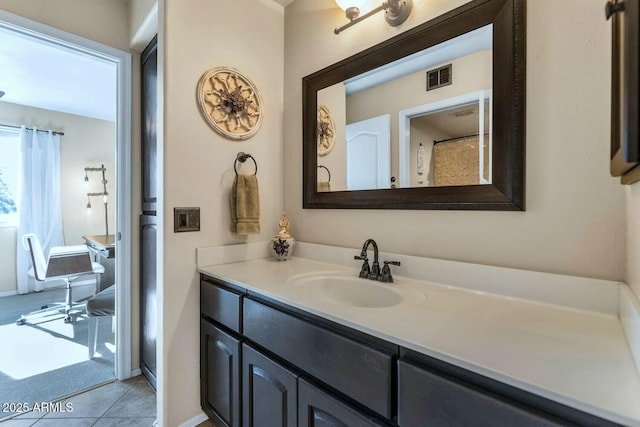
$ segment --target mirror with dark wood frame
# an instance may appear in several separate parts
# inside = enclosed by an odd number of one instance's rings
[[[621,183],[629,185],[640,181],[640,83],[638,78],[640,67],[638,55],[640,48],[640,0],[611,0],[606,3],[605,11],[606,19],[612,20],[612,58],[611,113],[611,146],[610,169],[612,176],[621,177]]]
[[[508,210],[524,210],[525,120],[525,46],[526,0],[474,0],[445,14],[364,51],[303,78],[303,208],[309,208]],[[392,188],[374,185],[365,190],[347,190],[356,186],[332,185],[322,182],[332,175],[335,181],[344,172],[328,169],[323,160],[329,159],[325,145],[327,141],[319,139],[318,129],[329,127],[333,145],[345,150],[345,117],[338,117],[335,123],[325,117],[328,112],[323,102],[327,92],[337,87],[344,95],[346,83],[361,79],[362,75],[371,76],[378,69],[391,69],[396,62],[410,63],[423,52],[448,51],[455,40],[463,39],[469,35],[488,31],[490,49],[485,50],[489,63],[488,83],[474,91],[472,95],[480,93],[481,116],[480,129],[484,129],[485,138],[476,137],[476,150],[488,156],[480,168],[480,182],[469,185],[455,184],[428,185],[414,179],[416,159],[413,152],[417,147],[412,140],[410,158],[408,141],[404,148],[395,148],[396,153],[402,149],[400,167],[393,173],[402,175]],[[396,135],[399,125],[394,125],[391,140],[410,140],[406,134]],[[477,144],[483,140],[490,141],[490,150],[482,149]],[[427,76],[431,68],[427,67],[413,74]],[[450,97],[449,105],[469,94]],[[450,116],[455,109],[436,108],[437,112],[448,111]],[[461,139],[457,138],[438,138],[437,142]],[[429,106],[444,104],[448,101],[430,102]],[[396,90],[399,99],[403,97],[402,90]],[[416,106],[403,111],[420,110]],[[433,173],[424,181],[434,180]],[[492,124],[487,129],[482,123]],[[392,82],[396,86],[402,79]],[[477,164],[473,173],[478,174]]]

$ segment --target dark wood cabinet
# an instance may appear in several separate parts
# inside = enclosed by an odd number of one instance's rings
[[[141,138],[142,148],[142,213],[140,217],[140,321],[141,326],[140,341],[140,367],[142,372],[155,389],[156,383],[156,364],[157,304],[156,292],[157,234],[158,230],[157,225],[156,207],[157,197],[157,112],[157,38],[156,36],[141,54],[141,96],[143,125]]]
[[[236,333],[241,333],[241,304],[242,292],[237,291],[224,287],[224,284],[214,279],[208,278],[204,278],[201,282],[201,314],[205,317],[218,322]]]
[[[428,420],[429,426],[456,427],[472,426],[477,427],[510,427],[515,426],[546,427],[563,425],[544,417],[516,404],[482,390],[405,362],[399,361],[398,398],[398,426],[418,426]]]
[[[297,427],[297,385],[298,375],[285,368],[244,343],[242,355],[242,397],[243,427]]]
[[[140,237],[141,267],[140,271],[141,287],[140,302],[141,310],[140,314],[141,326],[140,339],[141,343],[140,354],[140,369],[155,389],[156,383],[156,344],[157,322],[156,277],[156,247],[158,230],[156,217],[143,215],[140,219]]]
[[[348,396],[386,418],[392,418],[393,399],[391,393],[392,387],[392,373],[395,355],[392,349],[384,352],[290,314],[250,299],[244,299],[243,312],[244,336],[286,360],[305,372]]]
[[[379,427],[385,425],[373,420],[354,410],[340,401],[310,384],[302,378],[299,382],[298,417],[300,427]]]
[[[241,342],[206,320],[201,320],[201,334],[200,353],[201,363],[201,402],[204,410],[210,418],[226,426],[240,426],[241,400],[240,389],[241,361]]]
[[[638,77],[640,70],[639,52],[640,48],[640,0],[611,0],[606,2],[605,12],[606,18],[612,20],[612,57],[611,114],[611,137],[610,170],[612,176],[620,176],[622,184],[631,184],[640,181],[640,81]]]
[[[456,426],[508,426],[541,427],[577,425],[584,426],[611,426],[615,424],[432,357],[393,344],[207,276],[202,275],[201,282],[201,397],[203,409],[216,424],[231,427],[280,427],[305,426],[322,427],[385,426],[389,427]]]

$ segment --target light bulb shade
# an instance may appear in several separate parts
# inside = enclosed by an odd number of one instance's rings
[[[359,8],[357,9],[362,9],[362,5],[367,1],[365,0],[335,0],[335,1],[342,10],[345,11],[349,8],[354,7]]]

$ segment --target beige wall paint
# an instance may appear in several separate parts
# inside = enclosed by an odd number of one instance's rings
[[[338,141],[346,141],[346,109],[345,89],[344,84],[340,83],[324,89],[318,93],[318,105],[324,105],[328,107],[333,119],[335,128],[334,137],[334,145],[331,151],[324,155],[318,157],[318,165],[322,165],[329,169],[331,177],[330,186],[332,191],[347,189],[347,153],[346,144]],[[318,182],[326,181],[329,178],[327,172],[322,169],[318,169]]]
[[[129,50],[129,30],[128,7],[126,1],[118,0],[34,0],[26,1],[0,0],[0,9],[66,31],[125,51]]]
[[[335,36],[331,30],[347,21],[333,0],[297,0],[286,8],[285,31],[285,75],[284,162],[288,165],[284,179],[285,207],[292,221],[292,233],[298,240],[357,248],[367,237],[375,238],[384,251],[550,272],[622,280],[625,270],[625,211],[624,190],[608,172],[610,44],[610,24],[602,18],[602,5],[600,0],[535,0],[527,3],[527,111],[526,212],[402,211],[366,210],[302,210],[301,79],[307,75],[465,3],[459,0],[415,1],[413,14],[399,29],[388,26],[379,14]]]
[[[157,32],[157,0],[128,0],[129,10],[129,33],[131,38],[130,45],[134,50],[142,51]]]
[[[82,244],[82,235],[105,234],[104,209],[101,198],[92,198],[92,207],[91,214],[87,214],[86,206],[87,202],[86,192],[102,192],[101,174],[95,172],[89,173],[90,185],[88,191],[84,184],[84,167],[98,167],[103,163],[107,169],[107,190],[112,194],[108,208],[111,231],[115,223],[115,207],[113,195],[115,191],[115,124],[112,122],[3,102],[0,105],[0,115],[3,124],[18,125],[25,124],[43,129],[50,129],[65,132],[61,139],[61,188],[64,237],[65,244]],[[11,228],[12,232],[4,229],[0,241],[0,258],[10,258],[14,260],[8,271],[14,273],[0,275],[0,292],[16,290],[15,262],[16,240],[16,228]]]
[[[129,30],[129,7],[126,1],[116,0],[32,0],[26,1],[0,0],[0,9],[106,45],[129,52],[130,37]],[[138,216],[140,212],[140,171],[138,166],[140,157],[139,96],[139,60],[134,53],[132,64],[132,144],[131,148],[132,162],[132,195],[131,199],[132,225],[131,247],[132,261],[131,282],[132,338],[132,369],[138,369],[139,363],[138,306],[139,308],[138,231],[139,227]]]
[[[631,287],[637,297],[640,298],[640,182],[626,188],[627,214],[627,262],[626,281]]]
[[[282,157],[283,95],[283,46],[284,16],[283,9],[271,1],[241,0],[189,0],[166,0],[165,9],[158,13],[164,17],[164,179],[164,223],[163,320],[160,377],[163,382],[160,413],[162,425],[175,427],[201,412],[199,392],[199,282],[195,264],[195,247],[269,240],[277,231],[277,223],[283,207],[282,185],[283,169]],[[200,113],[196,101],[196,87],[199,79],[206,70],[219,66],[234,67],[250,78],[261,92],[264,105],[262,126],[256,135],[246,141],[235,141],[224,138],[211,129]],[[239,151],[251,153],[257,161],[261,208],[261,234],[247,237],[234,236],[230,230],[229,197],[235,157]],[[173,207],[196,206],[201,207],[201,232],[173,233]]]

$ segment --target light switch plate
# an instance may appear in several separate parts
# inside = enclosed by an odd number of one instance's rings
[[[179,208],[174,208],[174,232],[183,232],[200,231],[200,207],[181,207]]]

